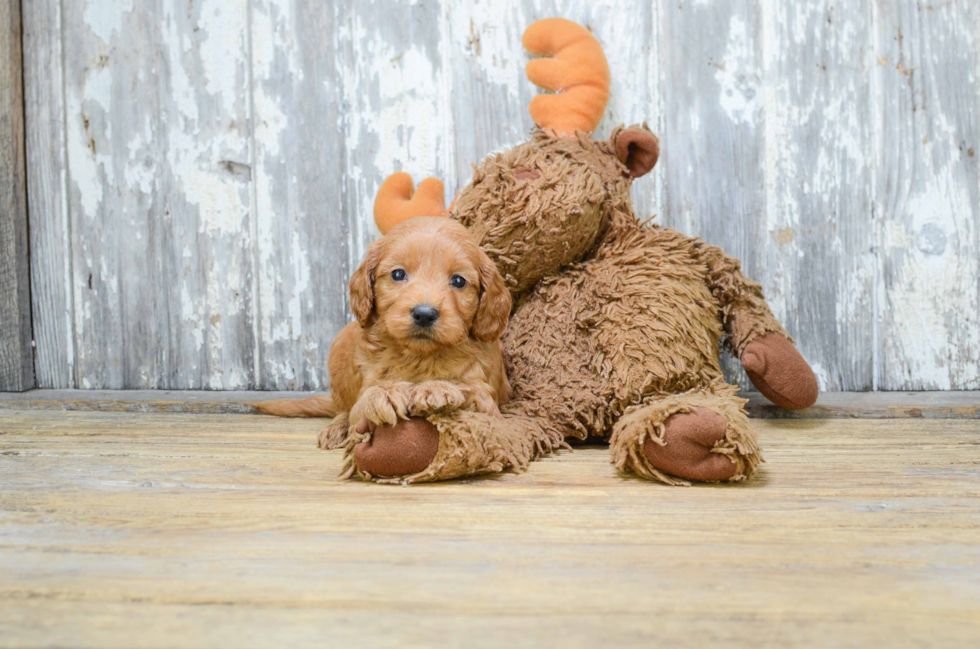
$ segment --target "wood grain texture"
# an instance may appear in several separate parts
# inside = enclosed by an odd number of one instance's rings
[[[745,274],[758,280],[766,269],[765,247],[758,244],[766,233],[765,120],[762,15],[754,2],[740,0],[726,3],[668,2],[661,3],[660,46],[665,118],[661,148],[663,152],[657,172],[664,176],[664,225],[701,238],[742,260]],[[751,385],[740,365],[725,356],[725,367],[728,380],[744,388]]]
[[[334,336],[347,321],[346,299],[351,238],[342,199],[345,177],[342,70],[336,58],[341,28],[334,2],[307,3],[290,0],[255,0],[251,5],[251,52],[254,137],[254,203],[251,216],[255,220],[256,290],[255,310],[258,346],[254,385],[267,389],[315,389],[330,385],[326,359]]]
[[[74,314],[72,288],[72,241],[68,205],[63,58],[61,0],[34,0],[23,4],[23,33],[28,204],[30,208],[30,231],[33,333],[38,349],[35,362],[38,385],[54,388],[75,388]]]
[[[248,288],[253,266],[253,240],[249,224],[251,193],[246,0],[154,3],[135,1],[110,3],[63,3],[65,41],[67,150],[75,316],[77,386],[89,388],[221,388],[255,384],[252,295]]]
[[[980,11],[975,3],[841,2],[572,0],[426,1],[308,3],[292,0],[174,2],[37,0],[26,11],[28,138],[35,313],[39,385],[46,387],[230,389],[328,389],[325,359],[333,334],[350,319],[345,282],[377,234],[370,214],[382,178],[397,170],[444,179],[450,200],[485,154],[523,141],[532,126],[526,105],[537,91],[523,75],[522,29],[538,18],[559,14],[588,26],[605,46],[612,73],[612,98],[595,137],[606,137],[616,124],[646,122],[661,136],[662,158],[654,173],[633,185],[637,213],[716,244],[743,260],[746,273],[762,283],[771,305],[813,365],[823,390],[977,389],[980,385],[980,63]],[[751,387],[738,363],[725,361],[730,380]]]
[[[875,231],[872,211],[873,95],[869,79],[873,70],[872,13],[866,1],[810,1],[801,3],[770,2],[762,13],[766,75],[763,99],[765,106],[765,224],[752,244],[758,262],[756,279],[764,284],[772,308],[813,366],[823,390],[869,390],[873,388],[874,330]]]
[[[34,388],[35,382],[31,329],[31,310],[24,140],[24,114],[20,0],[0,0],[0,390],[19,391]]]
[[[980,385],[980,149],[980,6],[975,2],[951,2],[928,4],[889,1],[878,3],[875,80],[880,128],[878,139],[876,212],[881,250],[879,385],[882,389],[970,389]]]
[[[319,422],[258,417],[77,413],[0,412],[0,634],[6,646],[151,647],[204,646],[651,646],[971,646],[980,632],[980,591],[977,587],[980,525],[980,423],[911,421],[756,421],[768,462],[749,485],[670,488],[615,474],[604,447],[585,447],[534,463],[527,473],[404,488],[335,480],[341,455],[314,448]]]

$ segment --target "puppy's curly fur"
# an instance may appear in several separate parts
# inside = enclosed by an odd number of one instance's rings
[[[399,420],[462,409],[499,415],[499,407],[512,397],[502,358],[500,338],[507,326],[513,299],[496,267],[461,224],[443,217],[416,217],[398,224],[386,236],[370,245],[364,261],[350,279],[350,304],[357,321],[344,328],[332,344],[328,362],[333,395],[302,400],[278,400],[252,404],[263,412],[280,415],[337,417],[319,438],[321,448],[342,446],[352,424],[393,425]],[[437,313],[433,323],[421,325],[413,314],[420,306]]]

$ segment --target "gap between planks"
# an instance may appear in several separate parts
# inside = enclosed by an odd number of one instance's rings
[[[229,414],[255,414],[257,410],[246,404],[250,402],[284,398],[304,398],[315,393],[297,392],[238,391],[173,391],[57,390],[37,389],[22,393],[0,393],[0,410],[52,410],[150,413]],[[789,411],[773,405],[758,393],[742,394],[748,401],[746,408],[751,418],[766,419],[884,419],[907,418],[938,419],[980,419],[980,391],[936,391],[932,392],[842,392],[821,394],[816,405],[801,411]]]

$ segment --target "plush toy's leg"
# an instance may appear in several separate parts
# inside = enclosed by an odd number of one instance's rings
[[[814,373],[772,313],[764,298],[761,286],[741,273],[739,260],[728,256],[719,248],[703,244],[699,255],[708,268],[708,286],[722,307],[724,326],[726,335],[725,344],[730,353],[741,360],[751,381],[770,401],[784,408],[801,410],[814,404],[818,395],[818,386]]]
[[[345,464],[342,477],[358,476],[368,480],[399,483],[428,482],[513,469],[524,470],[530,461],[563,445],[562,434],[542,420],[515,414],[494,415],[466,410],[457,411],[401,421],[394,426],[373,426],[366,422],[351,431],[345,449]]]
[[[613,463],[619,469],[632,471],[642,477],[672,485],[686,485],[688,480],[705,481],[740,481],[751,477],[762,460],[754,433],[742,408],[745,401],[734,396],[737,388],[724,384],[717,384],[706,390],[650,398],[628,410],[614,426],[610,442]]]

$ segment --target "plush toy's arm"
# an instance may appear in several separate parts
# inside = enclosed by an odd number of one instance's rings
[[[726,334],[725,345],[727,350],[737,358],[741,358],[743,351],[752,339],[763,334],[772,333],[788,338],[787,333],[773,315],[764,298],[761,286],[756,282],[748,278],[740,271],[740,260],[728,256],[718,247],[705,244],[700,249],[701,262],[708,268],[707,283],[714,296],[721,305],[724,327]]]
[[[731,354],[740,359],[751,381],[771,402],[788,409],[806,408],[816,402],[818,387],[814,373],[795,347],[792,340],[774,316],[764,298],[761,286],[744,275],[740,269],[740,262],[715,246],[703,245],[700,249],[701,260],[707,267],[707,284],[720,305],[725,333],[725,346]]]
[[[346,478],[355,475],[380,482],[428,482],[513,469],[524,470],[531,460],[565,446],[562,433],[546,420],[520,414],[519,407],[513,412],[490,414],[468,410],[456,410],[398,422],[396,426],[375,426],[366,420],[354,428],[346,441],[344,467],[340,476]]]

